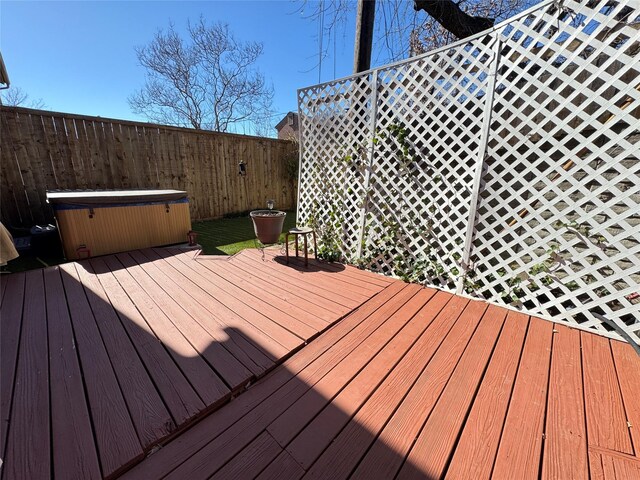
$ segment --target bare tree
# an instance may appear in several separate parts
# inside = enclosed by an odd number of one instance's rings
[[[36,99],[30,99],[29,95],[19,87],[11,87],[8,89],[0,91],[1,99],[1,104],[7,106],[18,106],[36,109],[42,109],[46,108],[46,105],[42,98]]]
[[[146,68],[146,82],[144,87],[129,97],[129,104],[134,112],[145,115],[149,120],[165,124],[227,132],[236,124],[245,123],[269,114],[273,96],[273,91],[255,65],[264,50],[260,42],[243,42],[236,40],[226,24],[217,23],[210,26],[201,17],[196,24],[188,24],[188,39],[182,39],[171,24],[166,32],[159,31],[147,46],[135,48],[139,63]]]
[[[382,64],[399,60],[437,48],[491,27],[494,23],[508,18],[540,1],[537,0],[431,0],[376,0],[376,17],[374,48],[372,63]],[[336,35],[336,31],[351,27],[345,20],[355,9],[356,3],[351,0],[325,0],[321,2],[312,2],[308,0],[302,0],[300,9],[311,21],[323,18],[324,36]],[[325,50],[322,55],[328,55]]]

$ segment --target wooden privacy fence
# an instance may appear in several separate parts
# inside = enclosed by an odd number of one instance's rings
[[[188,191],[192,220],[214,218],[265,206],[266,199],[274,199],[279,209],[292,209],[295,203],[292,180],[288,177],[285,165],[287,157],[295,153],[295,145],[288,141],[204,131],[109,119],[12,107],[0,107],[1,139],[1,216],[3,224],[16,227],[53,222],[53,213],[45,198],[46,189],[178,189]],[[246,176],[239,176],[238,163],[246,163]]]

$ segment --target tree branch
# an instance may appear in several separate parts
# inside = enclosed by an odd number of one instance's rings
[[[460,39],[468,37],[492,27],[494,24],[495,19],[469,15],[461,10],[459,6],[451,0],[414,0],[414,8],[416,11],[423,10],[432,17],[446,29]]]

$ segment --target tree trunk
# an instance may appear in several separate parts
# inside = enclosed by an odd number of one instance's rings
[[[356,33],[354,53],[354,74],[370,69],[375,13],[375,0],[359,0],[356,21]]]
[[[451,0],[414,0],[414,8],[416,11],[423,10],[437,21],[447,30],[460,39],[468,37],[492,27],[494,24],[494,19],[479,17],[475,17],[467,14],[460,9],[458,5]]]

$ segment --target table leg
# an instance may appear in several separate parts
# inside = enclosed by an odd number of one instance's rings
[[[313,233],[314,251],[314,256],[317,261],[317,247],[316,234],[315,230],[311,233]]]
[[[289,234],[288,231],[285,235],[285,242],[286,260],[286,264],[289,264],[289,249],[288,244]]]
[[[299,236],[298,234],[294,234],[295,236],[295,244],[296,258],[298,258],[299,254],[299,239],[298,241]]]
[[[308,267],[308,242],[307,240],[308,234],[305,233],[304,236],[304,245],[305,263],[305,267]]]

